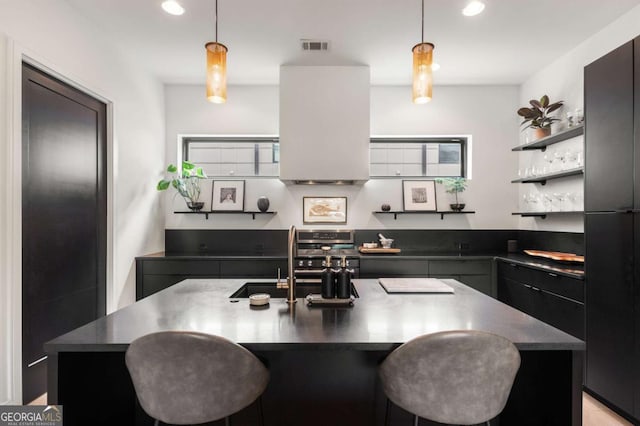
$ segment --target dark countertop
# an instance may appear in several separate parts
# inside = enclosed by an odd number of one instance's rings
[[[584,280],[584,264],[564,262],[564,263],[524,254],[510,254],[506,255],[496,256],[497,260],[529,267],[547,272],[553,272],[576,279]]]
[[[464,329],[484,330],[502,335],[514,342],[520,350],[585,350],[583,342],[534,318],[453,280],[444,280],[455,289],[455,294],[388,295],[374,279],[353,280],[360,297],[352,308],[330,308],[308,307],[302,298],[291,310],[284,299],[273,299],[268,308],[250,308],[247,298],[231,304],[229,296],[246,282],[261,280],[233,279],[189,279],[182,282],[46,343],[44,348],[49,354],[64,351],[124,351],[130,342],[143,335],[162,330],[191,330],[223,336],[252,350],[288,350],[299,348],[366,350],[390,350],[419,335],[447,330]]]

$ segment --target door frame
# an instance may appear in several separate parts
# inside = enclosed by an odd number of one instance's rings
[[[7,334],[4,344],[8,348],[6,360],[0,369],[6,369],[9,386],[7,403],[17,404],[28,403],[22,399],[22,226],[22,62],[26,63],[50,75],[106,104],[107,115],[106,119],[107,135],[106,145],[107,165],[107,240],[106,263],[106,314],[114,311],[117,306],[113,280],[115,276],[115,246],[114,241],[116,192],[114,174],[114,160],[115,144],[113,127],[114,105],[107,91],[88,83],[81,78],[67,71],[63,65],[53,63],[37,53],[30,51],[10,38],[7,38],[6,75],[6,134],[0,136],[0,141],[5,137],[7,155],[0,159],[0,170],[4,170],[4,188],[0,187],[0,195],[4,194],[7,207],[5,220],[0,225],[6,238],[4,242],[5,274],[2,278],[7,284],[5,289],[6,295],[4,306],[0,303],[0,312],[4,311],[6,318],[0,318],[0,325],[5,324],[4,330]],[[4,337],[0,330],[0,339]]]

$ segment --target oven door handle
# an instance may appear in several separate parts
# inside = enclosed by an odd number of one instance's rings
[[[298,270],[298,269],[294,271],[295,275],[302,274],[318,274],[322,273],[323,269],[308,269]]]

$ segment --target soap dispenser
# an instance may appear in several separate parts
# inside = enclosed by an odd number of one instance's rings
[[[326,259],[323,263],[324,268],[321,273],[321,296],[326,299],[330,299],[335,298],[336,294],[335,275],[334,271],[331,267],[331,256],[327,254]]]
[[[342,256],[341,263],[341,268],[337,274],[337,298],[342,299],[346,299],[350,298],[351,294],[351,275],[350,271],[346,269],[347,265],[345,256]]]

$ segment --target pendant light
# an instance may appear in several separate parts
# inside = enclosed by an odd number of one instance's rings
[[[206,90],[207,100],[214,103],[225,103],[227,98],[226,89],[226,55],[228,50],[226,46],[218,42],[218,2],[215,0],[215,42],[210,42],[205,45],[207,57],[206,72]]]
[[[433,85],[432,68],[434,43],[424,42],[424,0],[422,0],[422,24],[421,43],[414,46],[412,50],[413,54],[413,102],[417,104],[423,104],[432,100],[432,86]]]

